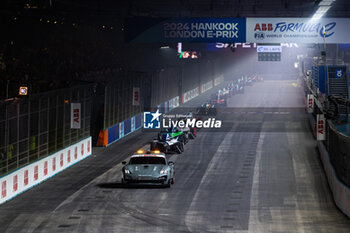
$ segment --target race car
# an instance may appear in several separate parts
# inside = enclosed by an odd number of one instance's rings
[[[190,133],[190,129],[187,127],[182,128],[178,127],[171,127],[161,131],[158,135],[158,137],[161,141],[162,135],[167,134],[171,137],[169,138],[174,138],[178,137],[179,141],[181,141],[185,144],[187,144],[190,138],[189,131]],[[183,121],[182,119],[181,121]]]
[[[245,78],[245,85],[250,86],[252,85],[252,81],[251,77],[247,76]]]
[[[229,95],[229,91],[224,88],[223,90],[219,90],[216,94],[212,95],[211,100],[211,104],[217,106],[227,106],[227,104],[226,100],[229,96],[227,95]]]
[[[194,139],[196,136],[196,128],[194,127],[185,127],[181,128],[179,127],[178,129],[183,132],[183,133],[186,137],[186,139]]]
[[[244,86],[243,85],[239,85],[238,88],[237,93],[244,94]]]
[[[158,138],[151,141],[150,144],[150,149],[151,151],[156,150],[158,150],[164,153],[175,152],[179,154],[180,154],[185,151],[184,150],[185,139],[183,133],[172,133],[170,130],[166,129],[167,130],[163,130],[158,134]]]
[[[227,87],[227,88],[229,91],[229,95],[230,97],[234,95],[235,94],[235,90],[234,89],[235,85],[234,82],[231,82]]]
[[[132,184],[156,184],[168,187],[172,184],[174,184],[174,177],[175,173],[174,168],[174,163],[167,160],[164,154],[159,151],[150,151],[146,152],[142,150],[138,150],[135,154],[132,155],[128,163],[125,161],[121,162],[124,166],[122,169],[122,176],[121,181],[123,185]]]
[[[225,97],[222,97],[217,99],[213,102],[217,105],[215,106],[225,106],[226,107],[227,106],[227,102]]]
[[[169,128],[168,131],[171,132],[170,136],[174,136],[172,137],[179,135],[181,140],[186,144],[190,139],[194,139],[196,136],[196,128],[194,127],[188,126],[187,128],[186,123],[189,119],[189,121],[196,120],[192,115],[191,117],[181,118],[179,120],[179,124],[180,122],[184,124],[184,127],[180,127],[180,126]]]
[[[184,132],[187,133],[190,139],[194,139],[197,135],[197,128],[195,127],[191,127],[191,126],[187,128],[186,127],[184,128],[183,129]],[[194,117],[194,116],[191,110],[188,114],[188,117],[184,119],[188,120],[187,119],[193,120],[194,118],[195,120],[198,118]]]
[[[198,109],[197,107],[196,114],[197,116],[201,116],[206,115],[204,116],[211,115],[216,115],[217,113],[217,111],[215,105],[210,103],[205,103],[207,104],[202,104]]]
[[[227,87],[222,89],[222,93],[221,96],[225,98],[228,98],[230,93],[229,90],[229,88]]]
[[[236,84],[236,88],[235,86],[236,90],[236,93],[244,94],[244,85],[242,81],[238,81]]]

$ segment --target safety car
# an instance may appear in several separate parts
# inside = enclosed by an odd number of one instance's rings
[[[158,150],[146,152],[142,150],[138,150],[135,154],[133,154],[128,162],[124,161],[121,163],[125,166],[122,169],[122,176],[121,180],[122,184],[155,184],[161,185],[167,187],[174,183],[175,178],[174,177],[175,173],[174,168],[174,163],[167,160],[166,156]]]

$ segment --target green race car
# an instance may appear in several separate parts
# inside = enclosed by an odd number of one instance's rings
[[[121,182],[124,184],[159,184],[169,188],[171,184],[174,184],[174,163],[167,160],[164,154],[157,151],[144,153],[141,149],[136,154],[132,155],[128,163],[124,161],[123,164],[125,165],[122,170],[122,178]]]

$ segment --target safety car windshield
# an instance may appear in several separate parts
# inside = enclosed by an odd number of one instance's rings
[[[129,164],[161,164],[165,165],[166,163],[165,159],[161,157],[133,157],[135,158],[131,158]]]

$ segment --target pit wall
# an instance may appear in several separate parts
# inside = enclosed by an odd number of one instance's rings
[[[350,188],[340,181],[337,176],[335,169],[331,163],[329,153],[324,145],[323,141],[317,141],[318,151],[319,149],[321,159],[330,189],[335,203],[340,210],[348,217],[350,217]],[[309,114],[309,120],[310,126],[316,140],[316,132],[315,128],[316,122],[312,114]],[[305,90],[302,88],[302,93],[306,96]],[[306,105],[308,99],[304,98]],[[320,103],[315,103],[316,106]],[[327,124],[329,123],[327,120]]]
[[[340,210],[348,217],[350,217],[350,189],[339,180],[335,172],[335,170],[330,161],[330,157],[322,141],[318,141],[317,143],[324,169],[325,170],[329,186],[332,192],[335,203]]]
[[[67,168],[82,160],[91,155],[91,137],[87,137],[89,138],[84,139],[79,142],[59,151],[40,160],[30,164],[15,171],[1,178],[0,181],[1,188],[0,203],[1,204],[11,199],[29,189],[37,185],[43,181],[57,174]]]

